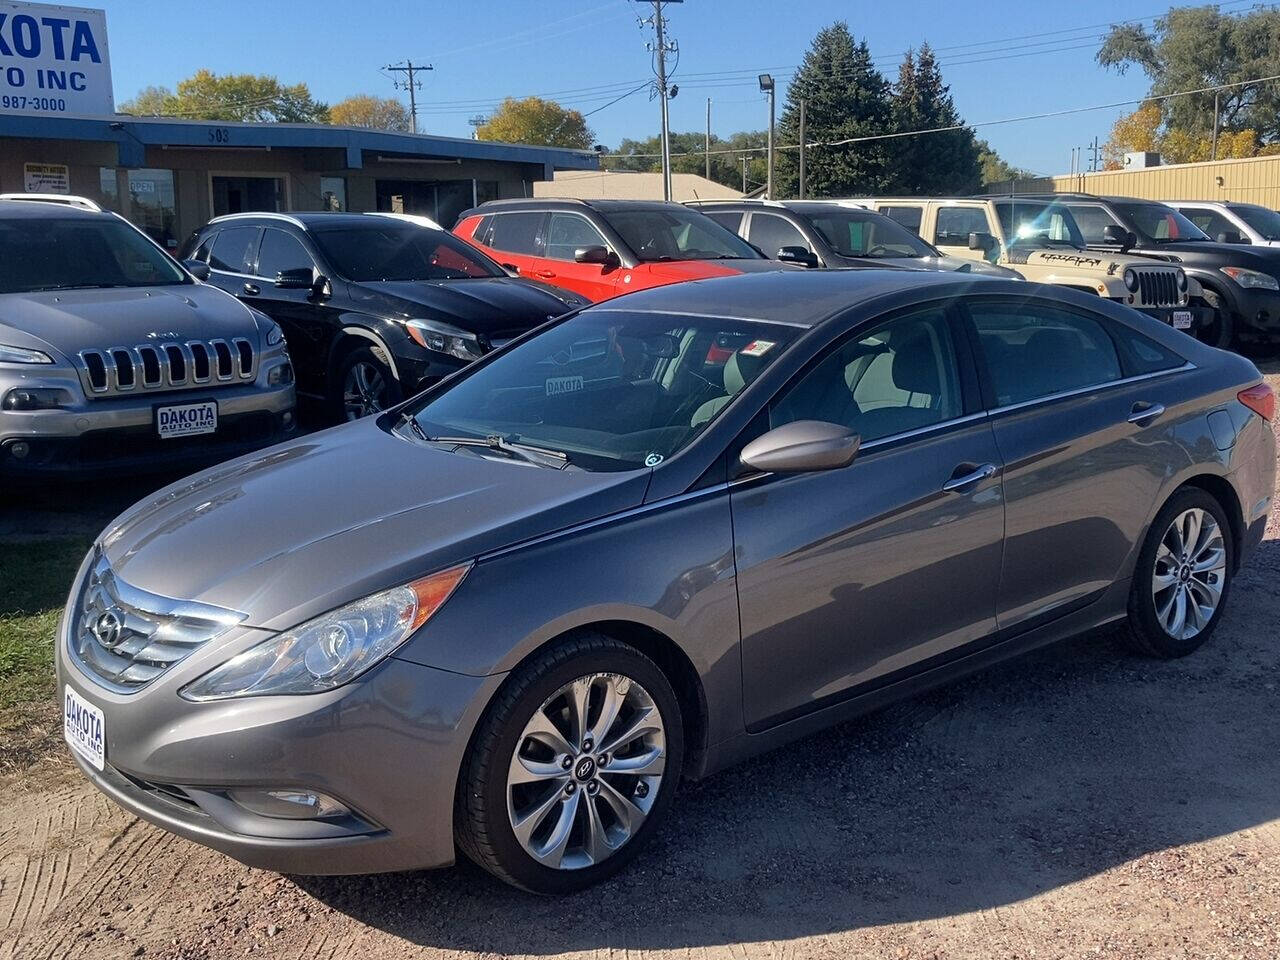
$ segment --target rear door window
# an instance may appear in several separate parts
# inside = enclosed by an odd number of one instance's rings
[[[978,334],[997,405],[1001,407],[1037,400],[1072,391],[1117,381],[1124,375],[1115,343],[1099,319],[1038,302],[1000,303],[972,301],[966,304]]]
[[[753,212],[749,226],[748,240],[771,258],[776,257],[782,248],[788,246],[799,246],[809,251],[810,246],[798,228],[784,218],[777,215]]]
[[[225,227],[218,232],[211,248],[209,262],[212,269],[224,272],[250,274],[256,258],[256,250],[260,228],[252,226]]]
[[[529,256],[542,256],[541,229],[546,215],[540,212],[496,213],[489,231],[489,246],[497,250]]]
[[[740,212],[728,211],[720,211],[716,212],[708,211],[704,211],[708,217],[735,233],[738,233],[743,219],[744,214]]]
[[[878,212],[884,214],[915,233],[920,234],[922,219],[923,208],[919,206],[905,205],[886,205],[878,208]]]

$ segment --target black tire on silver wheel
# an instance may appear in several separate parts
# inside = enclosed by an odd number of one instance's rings
[[[376,414],[398,403],[403,397],[400,385],[387,362],[374,348],[361,346],[345,354],[339,362],[331,382],[330,403],[335,420],[350,421]]]
[[[506,882],[537,893],[565,893],[594,884],[623,868],[639,852],[668,808],[683,765],[683,732],[678,704],[669,682],[658,666],[634,648],[601,634],[578,636],[552,646],[514,672],[489,707],[474,736],[461,772],[455,815],[457,844],[471,860]]]
[[[1128,633],[1131,642],[1141,653],[1162,658],[1172,658],[1188,655],[1207,642],[1217,626],[1227,602],[1232,574],[1233,544],[1231,526],[1219,501],[1199,488],[1184,488],[1174,495],[1153,521],[1135,569],[1129,603]]]

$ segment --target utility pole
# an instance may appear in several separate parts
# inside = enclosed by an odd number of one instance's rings
[[[1216,161],[1219,135],[1220,119],[1220,91],[1215,90],[1214,97],[1214,110],[1212,134],[1211,149],[1211,160]]]
[[[748,156],[745,154],[740,158],[742,166],[742,192],[745,196],[747,192],[748,182],[747,174]]]
[[[766,198],[770,200],[774,199],[775,142],[775,101],[776,85],[774,80],[770,74],[761,74],[758,78],[760,90],[768,95],[769,107],[769,121],[767,141],[767,165]]]
[[[678,53],[678,45],[666,37],[666,25],[662,10],[664,3],[678,3],[684,0],[652,0],[654,12],[650,18],[639,20],[641,28],[651,22],[655,30],[655,42],[648,47],[656,56],[656,93],[661,103],[661,149],[664,198],[670,202],[672,198],[669,117],[669,100],[675,96],[678,88],[674,86],[669,88],[666,58],[667,53]]]
[[[1091,152],[1091,159],[1090,172],[1096,172],[1100,166],[1100,146],[1099,139],[1096,135],[1090,146]]]
[[[799,100],[799,199],[805,199],[806,175],[805,159],[806,155],[805,132],[806,120],[806,99]]]
[[[394,81],[394,89],[407,89],[409,94],[412,133],[417,134],[416,91],[421,88],[421,81],[415,81],[415,72],[433,70],[433,65],[416,65],[409,59],[402,65],[387,65],[384,70],[406,74],[406,81]]]
[[[706,122],[705,145],[705,178],[711,180],[711,106],[712,102],[711,98],[707,98],[706,105]]]

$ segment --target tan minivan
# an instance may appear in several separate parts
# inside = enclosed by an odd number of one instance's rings
[[[865,198],[834,201],[874,209],[915,232],[946,254],[1011,267],[1030,281],[1068,286],[1128,305],[1187,332],[1212,321],[1212,310],[1203,299],[1199,284],[1175,264],[1157,257],[1090,251],[1070,211],[1050,195],[1043,198]]]

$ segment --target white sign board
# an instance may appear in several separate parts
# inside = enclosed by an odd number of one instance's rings
[[[24,188],[26,193],[49,193],[70,194],[69,171],[67,165],[32,163],[25,163],[24,168]]]
[[[109,116],[115,113],[104,10],[0,0],[0,113],[34,116],[65,115]]]

